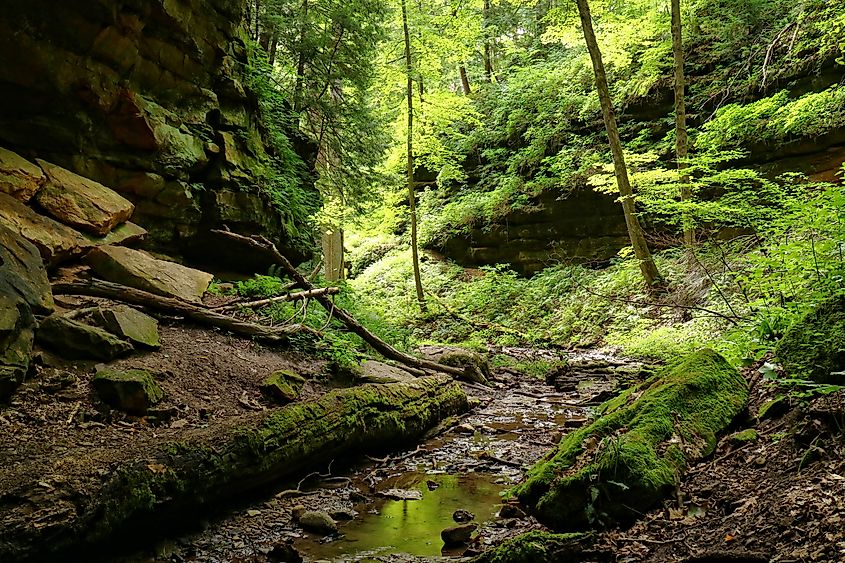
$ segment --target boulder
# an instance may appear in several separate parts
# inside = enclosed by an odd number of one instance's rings
[[[47,275],[37,249],[31,244],[12,231],[0,225],[0,290],[0,401],[8,398],[20,384],[28,370],[32,353],[35,324],[34,313],[47,313],[51,311],[53,304]]]
[[[46,216],[38,213],[30,207],[5,194],[0,193],[0,223],[18,234],[35,245],[48,267],[53,267],[98,246],[106,244],[124,244],[141,240],[146,236],[147,231],[137,225],[128,222],[118,226],[104,237],[98,237],[85,233],[81,233]]]
[[[117,305],[108,307],[100,307],[93,316],[95,322],[110,332],[128,340],[134,344],[138,344],[150,348],[160,348],[158,321],[152,317],[126,305]]]
[[[473,382],[487,385],[491,372],[489,361],[486,356],[476,352],[457,347],[449,346],[424,346],[420,348],[421,353],[427,358],[447,366],[463,368],[465,372],[463,379]]]
[[[839,295],[824,301],[796,321],[786,332],[776,346],[775,352],[783,368],[790,377],[840,385],[845,384],[845,296]]]
[[[286,403],[294,401],[298,398],[303,387],[306,381],[302,376],[287,370],[277,370],[270,375],[261,386],[262,392],[282,403]]]
[[[128,353],[133,349],[132,345],[113,334],[97,327],[90,326],[75,320],[54,313],[41,322],[36,333],[36,342],[53,350],[64,358],[71,359],[97,359],[107,361]]]
[[[356,371],[355,377],[358,383],[372,383],[381,384],[397,382],[407,382],[413,380],[414,376],[402,369],[382,362],[371,360],[367,360],[361,366],[360,370]]]
[[[468,543],[473,533],[477,528],[477,524],[472,523],[468,523],[455,526],[449,527],[441,531],[441,538],[446,547],[450,547],[462,545]]]
[[[98,236],[103,236],[110,232],[114,227],[130,218],[134,209],[134,205],[116,192],[99,183],[42,160],[37,160],[47,176],[47,181],[35,197],[38,204],[60,222]]]
[[[97,372],[92,381],[92,385],[102,401],[114,408],[133,414],[143,414],[153,405],[162,400],[164,393],[147,370],[128,370],[124,371],[109,369],[104,369]]]
[[[0,193],[7,194],[22,202],[28,202],[44,184],[45,178],[43,172],[39,167],[11,151],[0,148]]]
[[[174,297],[191,302],[198,302],[213,278],[211,274],[170,262],[157,259],[145,252],[117,246],[107,245],[93,249],[87,256],[86,261],[96,274],[106,280],[168,297]]]
[[[337,524],[328,513],[321,511],[312,511],[302,512],[298,517],[298,523],[304,530],[315,533],[322,534],[331,534],[337,532]]]
[[[734,367],[713,350],[702,350],[599,407],[600,417],[590,424],[566,436],[555,451],[528,472],[525,480],[514,489],[515,496],[542,522],[555,529],[576,529],[609,521],[628,522],[645,512],[676,488],[688,465],[714,452],[718,434],[727,428],[735,417],[746,408],[748,393],[747,383]]]

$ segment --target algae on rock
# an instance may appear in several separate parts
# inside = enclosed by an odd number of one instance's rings
[[[746,406],[748,395],[747,383],[735,368],[713,350],[703,350],[686,357],[681,363],[662,372],[605,404],[601,408],[602,416],[589,425],[565,437],[553,452],[529,471],[525,481],[513,489],[516,496],[544,523],[557,530],[578,529],[608,521],[629,521],[654,505],[675,488],[689,463],[712,453],[718,436]]]

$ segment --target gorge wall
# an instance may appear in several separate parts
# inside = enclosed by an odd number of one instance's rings
[[[154,249],[251,273],[264,266],[260,257],[246,255],[208,232],[224,224],[240,232],[263,234],[276,242],[291,258],[300,261],[307,256],[302,244],[293,244],[282,217],[256,183],[263,168],[267,149],[262,139],[256,99],[245,84],[247,55],[243,0],[94,0],[87,2],[30,1],[5,3],[0,21],[0,145],[32,160],[38,158],[53,162],[119,191],[137,206],[132,219],[150,232],[146,245]],[[313,160],[313,149],[305,140],[294,141],[294,147],[307,164]]]

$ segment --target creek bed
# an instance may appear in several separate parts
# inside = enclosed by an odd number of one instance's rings
[[[613,370],[624,363],[613,359],[610,369],[588,370],[580,374],[578,387],[562,392],[533,377],[506,369],[496,370],[494,388],[487,389],[472,385],[466,387],[467,393],[479,406],[427,439],[381,459],[340,460],[298,483],[286,483],[283,487],[251,501],[218,518],[210,517],[201,531],[158,544],[152,556],[121,558],[112,562],[217,561],[279,561],[277,545],[293,545],[305,561],[431,561],[477,552],[510,537],[540,526],[531,518],[498,518],[503,493],[522,479],[525,471],[557,444],[563,434],[589,420],[589,407],[580,405],[616,386]],[[455,524],[451,514],[459,509],[471,512],[478,527],[470,545],[444,552],[440,531]],[[338,532],[329,535],[306,532],[293,521],[292,512],[297,505],[338,515]],[[390,500],[379,495],[389,489],[418,491],[419,500]],[[594,355],[586,358],[596,364]]]

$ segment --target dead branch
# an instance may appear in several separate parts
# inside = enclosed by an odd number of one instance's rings
[[[278,342],[286,340],[291,335],[302,332],[315,333],[310,327],[298,324],[276,327],[271,327],[239,320],[175,298],[161,296],[118,284],[99,280],[92,280],[84,282],[56,283],[51,286],[54,294],[95,296],[149,308],[165,313],[181,315],[196,322],[219,327],[234,333],[268,342]]]
[[[310,299],[319,295],[334,295],[340,292],[339,287],[327,287],[325,288],[317,288],[312,290],[297,292],[249,302],[240,302],[213,308],[212,311],[228,311],[237,310],[243,308],[257,308],[278,302],[284,302]]]
[[[466,377],[465,369],[440,364],[432,361],[415,357],[401,352],[379,338],[356,320],[348,311],[335,305],[327,295],[317,295],[314,299],[322,305],[326,310],[331,312],[351,331],[358,335],[370,346],[385,357],[396,361],[404,365],[430,371],[447,373],[458,378]],[[313,290],[314,286],[280,253],[272,242],[261,236],[243,236],[230,231],[216,230],[212,232],[265,252],[274,259],[298,286],[306,290]]]
[[[472,320],[451,308],[447,303],[434,293],[430,291],[425,292],[436,301],[438,305],[442,307],[448,314],[457,320],[462,322],[474,328],[484,330],[489,330],[518,337],[521,341],[527,341],[525,335],[516,330],[494,323],[477,320]]]

